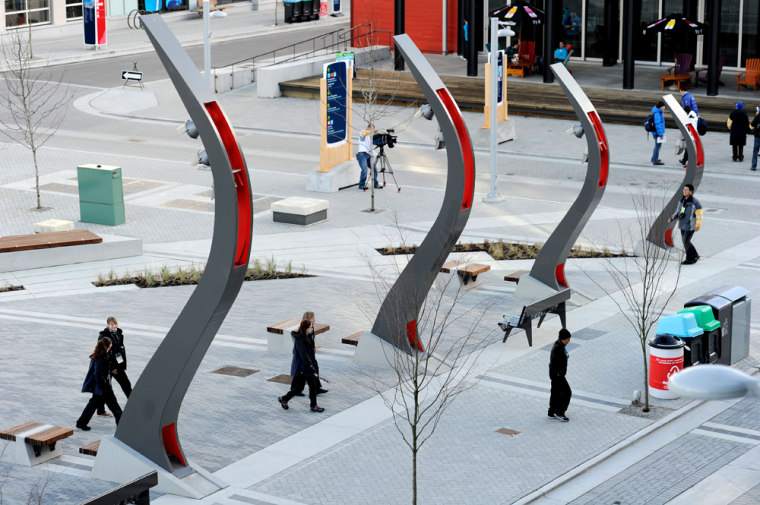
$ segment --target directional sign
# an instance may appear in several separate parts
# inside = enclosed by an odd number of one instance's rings
[[[327,94],[327,144],[330,145],[345,141],[347,140],[347,67],[348,65],[346,60],[340,60],[329,64],[325,64],[323,74],[326,80]]]
[[[141,81],[143,76],[142,72],[139,72],[122,70],[121,76],[122,75],[122,80],[132,80]]]

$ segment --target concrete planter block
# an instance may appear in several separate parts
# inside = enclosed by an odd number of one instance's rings
[[[290,197],[285,199],[272,203],[270,208],[273,213],[273,218],[274,222],[278,222],[302,225],[307,225],[327,219],[327,210],[329,206],[329,202],[325,200],[301,197]]]

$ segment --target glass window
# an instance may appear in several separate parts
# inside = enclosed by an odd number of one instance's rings
[[[758,46],[758,36],[760,33],[760,4],[755,0],[745,0],[743,8],[742,39],[741,57],[742,59],[740,66],[745,68],[746,64],[746,59],[751,58],[760,58],[760,49]]]
[[[82,18],[83,14],[82,1],[80,0],[66,0],[66,16],[67,20]]]
[[[604,44],[608,42],[605,37],[604,30],[604,0],[588,0],[586,15],[586,41],[585,54],[586,58],[602,58],[604,51]]]
[[[658,35],[653,33],[645,34],[644,31],[648,25],[660,19],[659,10],[659,0],[642,0],[642,4],[640,18],[634,22],[634,56],[635,60],[644,61],[657,61],[657,45]]]
[[[49,8],[49,4],[48,0],[28,0],[29,7],[28,7],[30,10],[35,9]]]
[[[26,0],[5,0],[5,8],[6,12],[10,12],[17,11],[26,10]]]
[[[726,66],[731,67],[739,66],[738,57],[739,8],[740,0],[723,0],[721,8],[721,17],[719,41],[720,53],[722,56],[726,56]],[[745,4],[751,3],[756,0],[746,0]]]
[[[581,57],[581,40],[583,24],[582,17],[582,0],[565,0],[563,3],[561,24],[562,24],[560,39],[566,43],[573,46],[574,57]]]

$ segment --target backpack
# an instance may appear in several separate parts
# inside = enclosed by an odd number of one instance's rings
[[[651,133],[656,132],[656,128],[655,123],[654,114],[651,114],[645,119],[644,124],[644,128],[646,132]]]
[[[705,120],[703,118],[699,117],[697,120],[696,128],[698,133],[700,136],[704,136],[707,132],[707,124]]]

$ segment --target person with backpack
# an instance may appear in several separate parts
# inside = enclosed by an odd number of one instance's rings
[[[756,113],[750,126],[750,129],[753,133],[754,137],[754,141],[752,157],[751,168],[752,171],[756,171],[757,167],[757,161],[760,149],[760,107],[756,107]]]
[[[698,117],[692,108],[688,105],[683,106],[684,110],[687,114],[688,119],[690,124],[694,127],[696,132]],[[679,161],[682,165],[686,165],[688,158],[688,149],[684,148],[683,153],[684,151],[683,157]],[[685,138],[681,141],[685,143]]]
[[[746,143],[746,137],[750,130],[750,126],[748,117],[746,113],[743,109],[743,102],[737,102],[736,107],[731,113],[727,121],[727,125],[730,131],[730,144],[732,147],[732,158],[734,162],[738,161],[741,162],[744,160],[743,150]]]
[[[681,89],[680,93],[682,97],[682,108],[689,106],[696,116],[700,115],[699,114],[697,103],[694,97],[689,91],[685,89]]]
[[[655,143],[651,160],[652,164],[656,166],[665,165],[659,158],[659,154],[663,143],[665,143],[665,125],[664,114],[665,104],[663,100],[658,100],[650,112],[650,117],[646,119],[649,124],[647,131],[651,132],[655,141]]]

